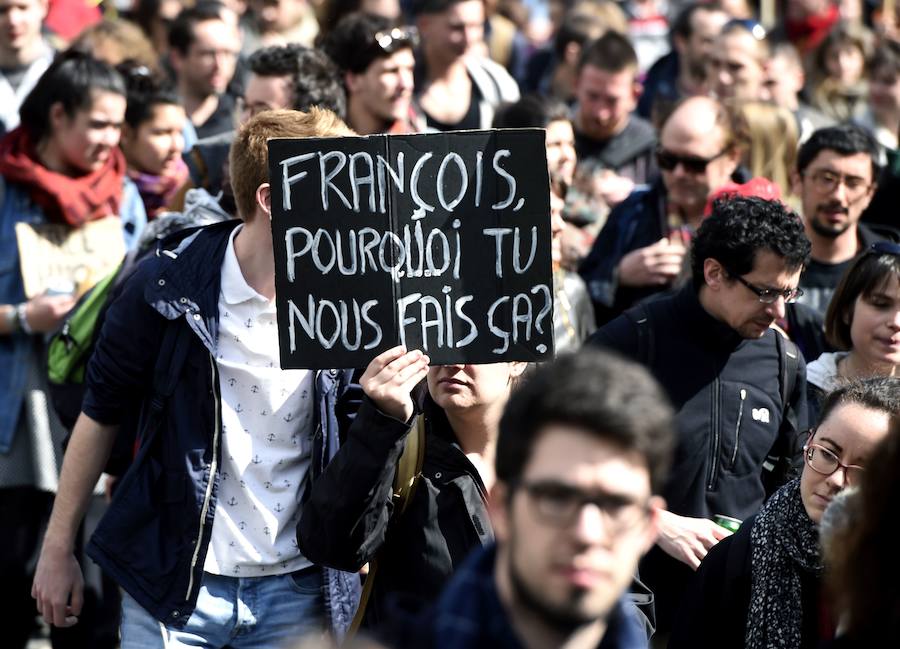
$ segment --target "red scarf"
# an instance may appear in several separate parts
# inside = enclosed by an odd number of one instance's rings
[[[810,15],[800,19],[785,18],[785,27],[788,40],[796,46],[800,54],[804,56],[819,46],[840,18],[838,4],[831,4],[823,14]]]
[[[75,178],[49,170],[37,161],[33,146],[27,133],[20,127],[8,134],[0,143],[0,172],[7,182],[21,184],[28,190],[31,199],[42,208],[48,221],[68,224],[76,228],[86,222],[118,214],[122,195],[123,180],[126,170],[126,162],[119,148],[114,148],[105,164],[100,169]]]

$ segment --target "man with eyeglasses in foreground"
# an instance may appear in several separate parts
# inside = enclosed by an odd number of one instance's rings
[[[418,45],[418,34],[414,27],[394,27],[392,21],[384,17],[358,12],[343,17],[321,44],[321,48],[339,68],[347,95],[347,123],[360,135],[383,133],[415,133],[424,131],[424,120],[414,108],[412,100],[414,84],[415,49]]]
[[[640,576],[656,594],[657,629],[664,633],[671,628],[672,617],[692,573],[712,546],[731,532],[712,521],[717,515],[743,520],[754,514],[779,483],[796,450],[797,432],[805,428],[807,419],[805,365],[796,348],[771,326],[785,315],[785,305],[799,297],[799,275],[808,261],[810,246],[799,217],[778,202],[752,197],[738,197],[714,202],[711,216],[697,229],[691,253],[692,282],[675,293],[637,306],[597,331],[588,342],[617,350],[647,366],[664,387],[677,411],[675,459],[668,482],[662,491],[669,508],[660,514],[658,543],[641,564]]]
[[[878,240],[897,240],[896,232],[883,226],[872,226],[861,223],[860,218],[871,200],[875,190],[879,156],[878,145],[869,133],[860,126],[844,124],[816,130],[798,151],[796,172],[792,176],[794,192],[800,198],[807,236],[812,244],[811,261],[801,277],[800,285],[805,292],[800,302],[824,314],[839,280],[856,257]]]
[[[656,155],[661,177],[650,186],[637,189],[611,212],[591,251],[579,269],[593,300],[599,324],[605,323],[642,299],[671,287],[681,272],[690,236],[703,219],[707,197],[730,181],[738,168],[739,157],[732,120],[724,106],[717,101],[706,97],[693,97],[680,102],[662,127]]]
[[[496,478],[489,501],[497,543],[476,551],[457,571],[434,606],[416,624],[405,628],[407,637],[391,646],[420,648],[493,647],[536,649],[551,647],[636,649],[647,647],[647,635],[637,609],[625,594],[641,556],[654,542],[660,510],[666,505],[658,495],[671,459],[673,412],[659,386],[643,368],[617,356],[592,349],[565,356],[539,368],[511,397],[502,418],[496,452]]]

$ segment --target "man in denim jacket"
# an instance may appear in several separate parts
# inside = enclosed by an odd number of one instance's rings
[[[280,370],[274,303],[274,266],[270,224],[267,141],[274,137],[340,136],[353,134],[333,113],[314,109],[307,113],[274,110],[257,116],[240,130],[231,154],[235,198],[241,219],[195,230],[139,266],[109,310],[88,370],[83,411],[72,434],[33,587],[39,610],[51,625],[75,625],[82,605],[82,575],[71,551],[90,491],[105,464],[115,437],[130,412],[140,413],[135,456],[88,548],[88,553],[124,590],[121,647],[276,647],[304,632],[321,632],[327,619],[338,635],[351,622],[359,584],[356,576],[322,570],[301,556],[294,536],[303,490],[337,446],[336,400],[349,383],[349,371]]]

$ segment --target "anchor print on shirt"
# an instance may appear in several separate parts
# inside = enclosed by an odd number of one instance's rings
[[[266,437],[267,441],[271,443],[272,442],[276,439],[276,437],[274,433],[269,433]]]
[[[227,502],[228,505],[233,506],[237,504],[239,502],[238,501],[233,495]]]
[[[249,318],[243,323],[245,327],[249,329],[253,327],[253,320],[250,318]]]

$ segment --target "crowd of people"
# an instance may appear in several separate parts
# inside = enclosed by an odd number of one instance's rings
[[[255,0],[0,0],[0,488],[3,645],[23,649],[42,635],[56,649],[360,647],[463,649],[734,647],[807,649],[900,643],[900,599],[893,505],[900,473],[900,25],[894,4],[872,0]],[[358,368],[280,369],[268,140],[279,138],[338,138],[512,128],[543,129],[548,167],[555,360],[433,365],[425,350],[394,346]],[[54,349],[82,354],[61,391]]]

